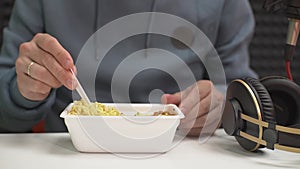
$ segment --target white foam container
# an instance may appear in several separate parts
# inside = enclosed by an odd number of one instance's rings
[[[125,115],[123,116],[95,116],[69,115],[67,114],[70,110],[73,104],[72,102],[60,115],[64,120],[70,134],[73,144],[78,151],[83,152],[102,152],[125,153],[161,153],[166,152],[171,149],[176,130],[180,122],[180,119],[184,118],[183,114],[176,105],[170,104],[166,105],[160,104],[106,104],[103,105],[115,107]],[[178,114],[174,116],[131,116],[138,112],[148,114],[152,114],[157,111],[168,111],[172,113]]]

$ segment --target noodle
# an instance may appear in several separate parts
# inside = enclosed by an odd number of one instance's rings
[[[120,116],[121,114],[118,110],[112,107],[103,105],[103,104],[96,102],[89,104],[88,105],[85,101],[81,100],[82,101],[74,101],[74,103],[71,109],[68,114],[73,115],[86,115],[103,116]]]
[[[85,100],[81,100],[79,101],[74,101],[74,103],[71,109],[68,113],[70,115],[84,115],[103,116],[120,116],[124,115],[115,108],[110,106],[105,106],[105,105],[98,102],[96,102],[89,104],[84,101]],[[133,116],[161,116],[159,115],[166,116],[173,116],[178,114],[170,113],[166,111],[157,111],[159,112],[155,112],[152,114],[145,114],[138,112]]]

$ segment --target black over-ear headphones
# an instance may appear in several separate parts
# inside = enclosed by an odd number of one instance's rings
[[[270,149],[279,149],[287,151],[296,152],[300,153],[300,87],[294,82],[283,77],[272,76],[259,80],[252,78],[238,79],[231,82],[228,87],[224,112],[222,118],[222,124],[227,134],[234,136],[239,144],[245,149],[251,151],[255,151],[260,148],[266,147]]]

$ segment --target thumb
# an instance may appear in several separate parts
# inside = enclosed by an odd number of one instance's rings
[[[174,94],[166,94],[162,95],[161,99],[161,103],[164,104],[172,104],[179,105],[181,101],[181,92],[178,92]]]

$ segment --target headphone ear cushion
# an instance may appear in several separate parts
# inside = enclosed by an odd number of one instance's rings
[[[261,82],[256,79],[248,77],[244,80],[253,87],[256,92],[256,96],[258,99],[261,109],[261,113],[262,119],[263,121],[272,122],[276,122],[276,119],[274,111],[273,103],[271,97],[269,93],[265,87]]]
[[[300,124],[300,98],[299,100],[300,92],[300,86],[284,77],[276,76],[272,76],[274,77],[269,77],[261,79],[261,83],[265,86],[269,93],[272,99],[274,107],[275,107],[275,113],[277,124],[285,126],[295,125],[296,124]]]
[[[227,89],[226,100],[237,100],[242,110],[242,113],[251,117],[267,121],[275,121],[274,110],[271,98],[268,92],[265,88],[257,79],[251,78],[241,79],[235,80],[229,84]],[[244,121],[239,130],[258,138],[262,138],[263,131],[262,127],[252,123]],[[253,142],[245,138],[237,136],[235,138],[243,148],[250,151],[255,151],[262,146],[258,143]]]

